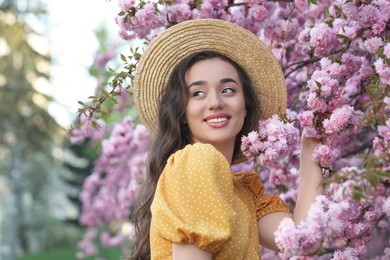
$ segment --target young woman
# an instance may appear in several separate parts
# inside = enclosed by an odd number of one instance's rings
[[[304,137],[301,143],[301,160],[298,198],[294,213],[290,214],[288,208],[281,199],[274,195],[264,195],[263,186],[256,173],[246,172],[235,174],[230,172],[230,165],[244,160],[240,147],[241,137],[256,129],[258,120],[267,118],[274,114],[284,113],[286,105],[286,89],[281,68],[269,49],[254,35],[239,26],[219,20],[206,19],[185,22],[169,28],[150,43],[137,66],[134,95],[138,112],[153,138],[147,165],[148,175],[138,199],[134,216],[136,235],[133,247],[133,259],[260,259],[260,244],[276,251],[274,232],[283,218],[293,218],[296,224],[305,219],[309,208],[315,197],[322,193],[322,175],[320,167],[312,160],[312,151],[317,143]]]

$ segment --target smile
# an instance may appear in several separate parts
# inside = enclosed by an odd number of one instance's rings
[[[223,122],[228,121],[228,118],[224,117],[222,118],[214,118],[206,120],[207,123],[219,123]]]

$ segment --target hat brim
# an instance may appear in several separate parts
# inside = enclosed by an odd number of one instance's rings
[[[233,23],[214,19],[201,19],[182,22],[167,29],[154,39],[146,48],[137,66],[134,83],[134,96],[135,104],[139,114],[147,129],[153,134],[157,130],[156,118],[160,95],[166,87],[171,73],[180,62],[192,54],[204,51],[213,51],[226,56],[240,65],[249,75],[256,97],[260,106],[259,120],[268,118],[275,114],[284,113],[286,109],[287,95],[284,77],[280,66],[270,49],[255,35],[247,30]]]

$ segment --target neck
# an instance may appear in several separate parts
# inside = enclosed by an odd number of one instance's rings
[[[234,139],[233,142],[214,143],[211,144],[217,149],[217,150],[223,154],[227,161],[228,161],[229,165],[231,165],[232,161],[233,154],[234,148]]]

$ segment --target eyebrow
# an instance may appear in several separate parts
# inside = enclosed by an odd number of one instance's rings
[[[208,83],[206,81],[200,80],[201,81],[196,81],[188,85],[188,88],[191,88],[193,86],[198,86],[205,85]]]
[[[198,81],[196,81],[188,85],[188,88],[191,88],[193,86],[197,86],[206,85],[207,83],[206,81],[202,80]],[[237,81],[231,78],[224,78],[220,80],[220,83],[227,83],[232,82],[238,84]]]

